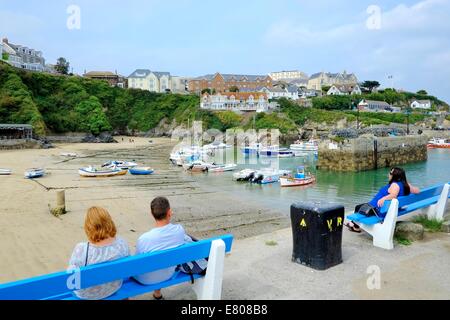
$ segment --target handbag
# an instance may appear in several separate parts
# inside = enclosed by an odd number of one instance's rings
[[[363,215],[367,217],[373,216],[377,216],[378,218],[378,212],[377,208],[374,207],[368,203],[364,203],[357,206],[356,205],[355,212]]]

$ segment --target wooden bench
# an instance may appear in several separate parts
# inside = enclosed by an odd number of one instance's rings
[[[222,283],[225,253],[231,251],[233,236],[228,234],[223,236],[187,244],[177,248],[140,255],[100,264],[87,266],[76,271],[66,271],[45,275],[24,280],[0,285],[0,300],[77,300],[72,292],[79,289],[83,289],[117,280],[124,279],[123,285],[120,290],[105,300],[120,300],[140,295],[156,290],[192,281],[190,275],[179,272],[167,281],[154,285],[144,286],[135,281],[132,277],[204,258],[209,258],[206,275],[194,275],[195,282],[193,288],[199,300],[221,300]]]
[[[442,221],[445,212],[447,201],[450,196],[450,184],[446,184],[430,187],[422,190],[420,194],[413,194],[390,201],[386,201],[384,205],[380,210],[380,218],[376,216],[367,217],[358,213],[354,213],[347,216],[347,219],[360,225],[362,229],[372,235],[374,246],[389,250],[393,249],[393,237],[398,217],[404,216],[422,209],[428,208],[427,213],[428,218]]]

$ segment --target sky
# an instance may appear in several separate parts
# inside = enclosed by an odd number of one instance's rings
[[[112,71],[127,76],[139,68],[170,72],[174,75],[194,77],[210,73],[266,74],[273,71],[300,70],[310,75],[317,72],[354,72],[360,81],[377,80],[385,87],[393,87],[414,92],[422,89],[450,103],[450,0],[342,0],[338,1],[310,0],[132,0],[125,1],[111,0],[24,0],[18,1],[0,0],[0,37],[7,37],[11,43],[24,45],[42,51],[48,63],[54,63],[60,55],[69,61],[75,73],[81,74],[85,71]]]

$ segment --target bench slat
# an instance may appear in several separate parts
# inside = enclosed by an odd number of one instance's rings
[[[415,202],[406,206],[401,207],[399,210],[399,216],[401,216],[417,210],[420,209],[424,208],[437,203],[440,197],[440,195],[427,199],[421,200],[422,201]]]
[[[106,263],[88,266],[80,269],[81,289],[87,288],[121,279],[126,279],[130,277],[155,271],[188,262],[208,257],[210,252],[211,246],[213,241],[219,239],[224,240],[226,247],[225,252],[230,252],[233,239],[232,234],[187,244],[177,248],[130,257]],[[66,272],[60,272],[0,285],[0,300],[39,300],[66,294],[71,291],[67,285],[67,280],[74,277],[74,275]]]

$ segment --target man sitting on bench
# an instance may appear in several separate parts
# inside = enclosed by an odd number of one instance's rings
[[[138,239],[136,249],[136,255],[175,248],[193,241],[191,237],[187,235],[184,229],[181,225],[176,225],[171,223],[171,219],[173,214],[168,199],[163,197],[158,197],[153,200],[151,204],[151,212],[155,220],[155,228],[144,234]],[[137,276],[135,278],[138,282],[144,285],[150,285],[162,282],[172,278],[176,271],[176,266]],[[154,292],[153,297],[157,300],[163,299],[160,289]],[[207,266],[201,266],[205,268]]]
[[[415,194],[419,194],[420,192],[419,188],[413,186],[407,182],[406,175],[405,171],[401,168],[392,168],[389,173],[389,184],[380,189],[373,199],[368,203],[360,205],[355,208],[355,213],[362,213],[368,215],[372,213],[376,215],[381,215],[379,209],[383,207],[385,201],[389,200],[396,199],[401,196],[407,196],[412,193]],[[361,229],[356,223],[349,221],[346,225],[351,232],[361,233]]]

